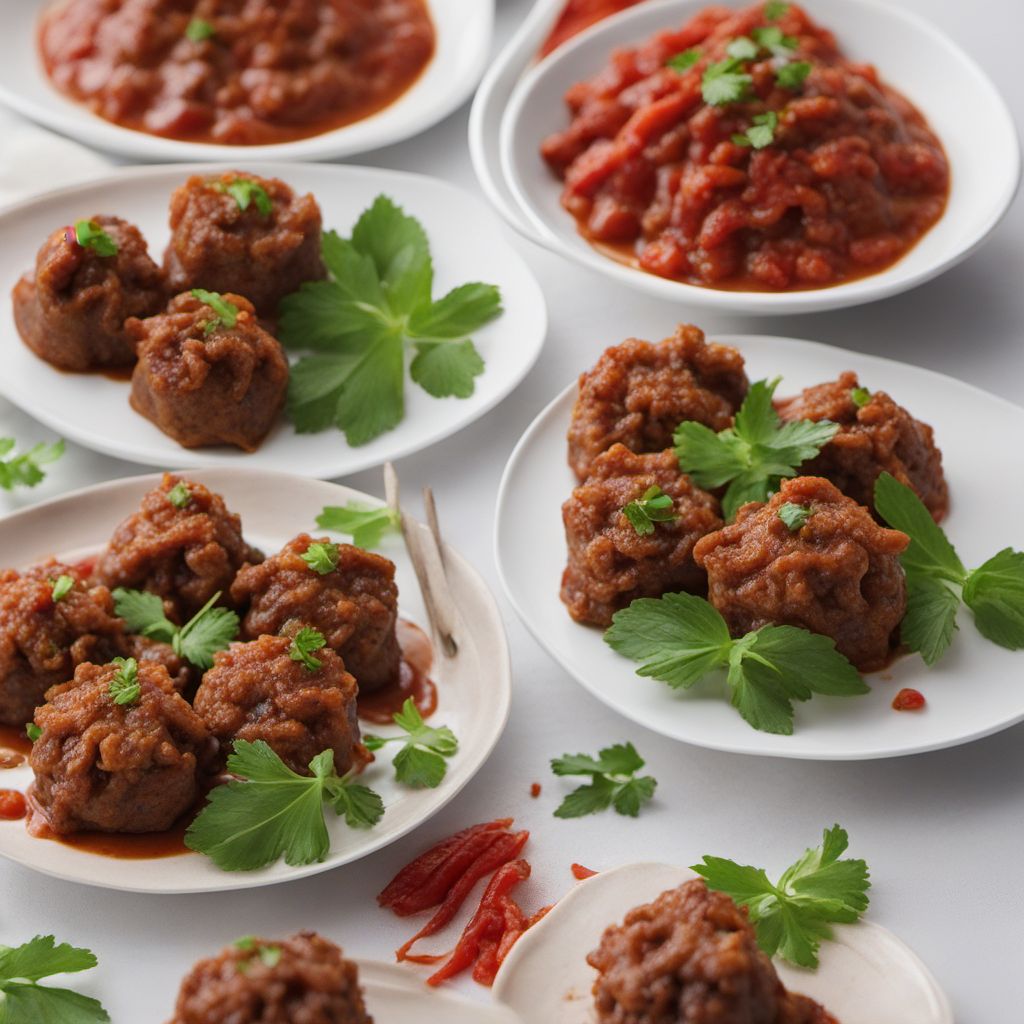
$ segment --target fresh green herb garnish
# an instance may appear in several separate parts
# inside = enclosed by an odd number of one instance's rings
[[[336,570],[339,559],[339,545],[328,542],[313,542],[301,556],[302,560],[315,572],[319,575],[326,575]]]
[[[3,458],[14,449],[16,441],[12,438],[0,438],[0,488],[9,491],[19,485],[34,487],[45,479],[45,473],[40,467],[56,461],[65,453],[65,442],[61,440],[49,445],[41,442],[23,454],[7,459]]]
[[[748,61],[756,58],[759,52],[759,47],[750,37],[737,37],[730,41],[726,48],[726,52],[729,57],[739,61]]]
[[[269,968],[276,967],[280,961],[282,952],[280,947],[273,945],[264,945],[259,948],[258,955],[263,965]]]
[[[108,687],[109,694],[117,705],[122,706],[133,704],[137,702],[141,695],[141,686],[138,679],[138,664],[135,658],[115,657],[112,663],[118,667]]]
[[[259,213],[265,216],[272,213],[273,205],[269,195],[263,186],[253,180],[239,177],[226,184],[221,181],[216,181],[211,184],[216,191],[230,195],[235,201],[241,211],[245,211],[251,204],[255,204]]]
[[[352,772],[340,777],[335,773],[333,750],[326,750],[310,761],[308,778],[289,769],[266,742],[235,740],[233,753],[227,759],[227,771],[237,779],[216,787],[210,794],[207,803],[186,833],[186,846],[211,858],[218,867],[229,872],[261,869],[283,857],[286,863],[293,866],[322,862],[330,850],[330,841],[324,818],[324,801],[353,828],[372,828],[384,814],[383,802],[375,792],[352,781]]]
[[[690,69],[700,60],[702,55],[700,50],[695,47],[676,54],[672,56],[666,61],[666,65],[678,71],[682,72]]]
[[[97,959],[90,950],[57,943],[52,935],[36,937],[18,947],[0,946],[0,1023],[5,1024],[108,1024],[110,1017],[98,1001],[67,989],[38,985],[39,980],[54,975],[87,971],[97,966]]]
[[[743,62],[735,57],[708,65],[702,76],[702,96],[705,102],[714,106],[722,106],[745,99],[753,82],[751,75],[740,70]]]
[[[817,421],[804,420],[782,423],[773,405],[773,396],[781,378],[770,381],[759,381],[753,384],[735,417],[734,425],[718,433],[695,421],[686,421],[677,428],[674,438],[679,465],[701,488],[714,489],[729,484],[722,502],[726,520],[731,520],[739,506],[750,501],[762,501],[777,488],[781,479],[793,476],[801,464],[816,455],[835,435],[839,425],[827,420]]]
[[[781,29],[775,26],[753,28],[751,35],[759,47],[768,51],[777,57],[789,57],[798,45],[798,40],[793,37],[784,35]]]
[[[636,675],[657,679],[674,688],[688,689],[713,671],[724,669],[733,705],[750,725],[761,731],[788,735],[793,733],[793,701],[808,701],[814,693],[836,696],[852,696],[869,692],[855,668],[836,650],[833,639],[791,626],[766,626],[733,640],[721,614],[706,600],[684,593],[673,593],[659,599],[641,598],[614,615],[613,623],[604,636],[605,642],[623,656],[641,663]]]
[[[919,652],[928,665],[934,664],[947,650],[957,629],[956,616],[962,602],[972,611],[977,630],[988,640],[1013,651],[1024,647],[1024,554],[1006,547],[974,570],[966,569],[955,549],[914,491],[887,473],[882,473],[875,483],[875,508],[890,526],[908,535],[911,543],[900,557],[906,575],[908,594],[907,612],[901,625],[901,640],[911,650]]]
[[[167,499],[173,506],[179,509],[187,507],[191,501],[191,493],[187,485],[183,481],[179,481],[167,494]]]
[[[70,593],[74,587],[75,583],[74,578],[66,574],[62,574],[54,580],[50,581],[52,585],[51,596],[53,602],[58,603]]]
[[[394,715],[394,723],[404,731],[405,735],[386,738],[374,735],[363,735],[363,742],[370,751],[378,751],[389,743],[399,742],[404,745],[393,760],[397,781],[415,788],[436,788],[444,778],[447,770],[446,760],[458,752],[458,740],[450,728],[444,726],[435,728],[426,725],[412,698],[405,700],[401,711]]]
[[[244,936],[234,941],[233,945],[241,951],[250,951],[254,949],[256,945],[256,937],[252,935]]]
[[[575,818],[603,811],[611,807],[624,816],[637,817],[642,806],[653,798],[657,783],[652,776],[637,777],[637,773],[646,765],[632,743],[627,742],[601,749],[596,759],[586,754],[564,755],[551,761],[551,769],[556,776],[589,776],[591,781],[570,793],[554,813],[558,818]]]
[[[310,627],[303,627],[293,638],[288,652],[291,660],[301,663],[307,671],[314,672],[322,668],[322,661],[315,657],[313,652],[323,649],[326,645],[326,640],[322,633]]]
[[[191,295],[214,311],[217,315],[203,325],[204,334],[209,335],[222,326],[228,329],[235,327],[240,310],[238,307],[226,300],[218,293],[194,287],[191,291]]]
[[[233,944],[235,948],[243,952],[254,952],[261,962],[266,966],[272,968],[279,964],[282,953],[280,946],[270,944],[261,944],[257,946],[257,940],[255,936],[249,935],[237,939]],[[237,962],[237,969],[245,973],[250,965],[251,960]]]
[[[765,4],[764,11],[764,16],[766,20],[770,22],[778,20],[788,12],[790,7],[789,3],[783,2],[780,0],[770,0]]]
[[[674,511],[673,499],[656,484],[646,489],[640,498],[630,502],[621,510],[639,536],[649,535],[654,532],[656,523],[673,521],[679,518]]]
[[[838,825],[824,831],[822,845],[808,850],[783,873],[777,884],[770,882],[764,869],[741,865],[729,859],[707,856],[692,869],[705,879],[709,888],[726,893],[740,906],[746,907],[761,949],[769,956],[779,955],[797,966],[817,969],[820,942],[832,938],[831,923],[855,923],[868,907],[869,871],[862,859],[839,859],[848,847],[848,834]]]
[[[333,425],[345,432],[349,445],[362,445],[396,426],[404,416],[405,348],[409,343],[415,351],[409,370],[412,379],[433,397],[470,397],[485,366],[469,335],[502,313],[500,294],[496,286],[476,283],[459,286],[437,301],[432,300],[433,270],[428,240],[420,223],[382,194],[360,218],[348,240],[329,230],[323,237],[323,257],[333,280],[307,283],[281,303],[280,338],[289,347],[316,351],[293,366],[288,399],[289,415],[299,433],[322,431]]]
[[[326,506],[315,520],[320,528],[349,535],[354,545],[366,549],[377,547],[386,533],[400,529],[400,514],[384,506],[374,506],[352,501],[343,506]]]
[[[850,397],[852,401],[857,408],[862,408],[870,402],[872,397],[871,393],[867,388],[861,387],[855,387],[850,390]]]
[[[33,743],[37,741],[42,734],[42,729],[33,722],[26,725],[25,729],[28,739]]]
[[[118,253],[118,246],[114,239],[95,221],[87,220],[78,220],[74,224],[75,239],[80,246],[91,249],[101,257],[112,257]]]
[[[199,42],[207,40],[215,36],[216,30],[213,24],[206,20],[199,18],[194,18],[189,21],[185,31],[186,37],[193,42]]]
[[[778,123],[778,114],[772,110],[754,116],[752,126],[743,134],[738,133],[731,136],[734,144],[759,150],[769,146],[774,140],[775,133]]]
[[[781,87],[795,92],[801,88],[812,69],[811,63],[807,61],[790,61],[776,71],[776,83]]]
[[[811,506],[786,502],[778,509],[778,516],[791,532],[796,532],[804,526],[812,514]]]
[[[125,621],[127,631],[172,645],[176,653],[198,668],[206,670],[213,666],[213,653],[225,649],[239,633],[239,616],[230,609],[212,607],[222,594],[218,591],[197,614],[181,628],[166,618],[161,598],[157,594],[117,587],[113,592],[116,614]]]

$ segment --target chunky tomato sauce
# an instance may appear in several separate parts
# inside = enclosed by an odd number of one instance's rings
[[[656,275],[705,286],[752,290],[805,289],[832,285],[882,270],[903,256],[942,215],[949,190],[949,168],[942,146],[913,104],[881,81],[874,67],[845,59],[832,36],[792,3],[779,14],[759,4],[739,12],[717,6],[704,10],[679,29],[665,30],[638,48],[619,50],[595,77],[572,86],[565,98],[572,118],[569,127],[543,141],[542,155],[564,183],[563,206],[577,218],[581,231],[602,250]],[[754,51],[731,69],[744,82],[733,99],[706,101],[707,71],[718,69],[744,47]],[[760,45],[767,28],[772,45]]]
[[[435,47],[435,32],[425,0],[248,0],[69,0],[54,7],[42,20],[39,44],[46,69],[56,86],[107,120],[142,132],[190,141],[237,145],[271,144],[313,136],[368,117],[392,103],[410,87],[430,61]]]

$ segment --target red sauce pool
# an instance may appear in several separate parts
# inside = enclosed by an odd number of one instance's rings
[[[396,627],[403,657],[399,684],[358,696],[359,719],[378,725],[392,724],[394,714],[400,710],[406,699],[411,697],[424,718],[428,718],[437,710],[438,696],[436,684],[430,679],[429,674],[433,664],[433,648],[429,637],[416,624],[400,619]]]
[[[26,817],[28,808],[26,798],[21,792],[7,789],[0,789],[0,820],[16,821]]]

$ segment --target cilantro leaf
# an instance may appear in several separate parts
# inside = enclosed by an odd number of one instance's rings
[[[959,588],[954,587],[947,581],[916,572],[908,572],[907,577],[907,609],[900,627],[901,640],[911,650],[920,653],[927,666],[933,665],[946,653],[958,628],[956,618],[961,602]]]
[[[862,387],[855,387],[850,389],[850,396],[851,400],[858,409],[867,405],[871,400],[872,396],[869,389]]]
[[[786,502],[778,510],[778,516],[791,532],[797,532],[804,526],[812,514],[812,508],[808,505],[799,505],[792,502]]]
[[[228,771],[238,778],[212,790],[206,805],[189,828],[185,838],[186,846],[210,857],[219,868],[228,871],[254,870],[283,859],[292,866],[322,862],[329,852],[330,841],[324,818],[324,800],[349,822],[372,827],[383,815],[383,803],[366,795],[371,792],[335,775],[333,750],[326,750],[309,762],[310,777],[299,775],[286,766],[267,743],[237,740],[227,762]]]
[[[410,366],[410,377],[434,398],[448,397],[467,398],[473,394],[475,387],[474,378],[484,372],[485,365],[472,341],[467,339],[460,342],[416,342],[416,354]]]
[[[9,980],[36,982],[44,978],[57,974],[82,972],[93,968],[98,964],[95,955],[88,949],[74,947],[66,943],[57,945],[53,935],[43,936],[39,935],[18,947],[0,946],[0,985]]]
[[[328,542],[315,542],[310,544],[301,557],[311,570],[321,576],[329,574],[337,569],[339,558],[339,545]]]
[[[81,972],[94,968],[98,962],[91,951],[64,943],[57,945],[53,936],[38,936],[18,947],[0,946],[0,1024],[109,1024],[109,1016],[98,1001],[67,989],[38,985],[41,979],[59,974]]]
[[[187,484],[183,481],[179,481],[171,490],[167,492],[167,499],[175,508],[182,509],[189,505],[191,501],[191,493]]]
[[[138,664],[135,658],[115,657],[112,663],[118,667],[108,687],[109,694],[117,705],[122,706],[134,704],[141,698],[141,686],[138,679]]]
[[[681,72],[688,70],[698,63],[702,55],[699,48],[694,47],[681,52],[669,57],[665,65]]]
[[[776,71],[776,82],[780,87],[793,91],[800,90],[812,69],[811,63],[806,61],[790,61]]]
[[[129,633],[141,635],[170,644],[180,628],[166,618],[162,599],[157,594],[120,587],[113,591],[116,615],[125,621],[125,628]]]
[[[74,578],[66,574],[62,574],[55,579],[50,581],[52,584],[51,597],[54,603],[58,603],[69,594],[73,590],[75,583]]]
[[[427,726],[413,700],[409,698],[404,703],[402,709],[393,716],[395,723],[406,735],[386,738],[374,735],[365,735],[362,740],[370,751],[380,750],[388,743],[399,742],[404,744],[393,760],[397,780],[414,788],[436,788],[446,775],[447,769],[446,759],[458,752],[458,740],[450,728],[444,726],[435,728]]]
[[[203,330],[205,335],[209,335],[222,326],[229,329],[235,327],[240,310],[237,306],[222,297],[220,293],[197,288],[192,288],[190,294],[197,300],[210,308],[217,315],[205,323]]]
[[[568,794],[554,814],[560,818],[573,818],[599,812],[611,807],[624,816],[637,817],[641,808],[653,798],[657,783],[652,776],[637,777],[637,773],[645,766],[645,762],[631,742],[611,746],[600,750],[596,759],[585,754],[564,755],[551,761],[551,770],[557,776],[590,776],[590,782]]]
[[[749,37],[738,37],[731,40],[726,47],[726,52],[728,56],[738,61],[747,61],[752,60],[758,56],[759,48],[757,44]]]
[[[963,601],[973,612],[975,624],[981,634],[996,644],[1014,650],[1024,647],[1024,554],[1006,548],[969,573],[963,589]]]
[[[239,209],[244,212],[249,206],[254,204],[261,215],[266,216],[272,213],[273,205],[270,197],[263,186],[251,179],[239,177],[228,183],[216,182],[214,186],[216,190],[230,195],[235,201]]]
[[[312,356],[304,358],[291,368],[287,402],[288,414],[298,433],[315,433],[335,425],[341,389],[360,359],[359,353],[338,353]]]
[[[216,32],[215,28],[209,21],[199,18],[192,18],[186,27],[185,34],[188,40],[195,42],[199,42],[207,40],[215,36]]]
[[[291,660],[301,663],[306,670],[310,672],[318,671],[322,666],[322,661],[313,656],[313,652],[323,649],[326,645],[326,640],[322,633],[310,627],[303,627],[293,638],[288,652]]]
[[[725,105],[742,100],[748,93],[752,85],[752,78],[750,74],[740,71],[741,62],[733,58],[708,65],[702,77],[702,97],[707,104],[714,106]]]
[[[742,146],[749,146],[757,150],[767,147],[774,141],[775,133],[778,123],[778,115],[773,110],[753,116],[753,125],[743,134],[733,134],[732,141],[736,144]]]
[[[374,506],[352,501],[343,506],[326,506],[316,518],[316,523],[320,528],[349,535],[354,545],[368,549],[377,547],[385,533],[400,529],[400,514],[384,506]]]
[[[36,742],[42,734],[42,729],[32,721],[25,726],[26,735],[32,743]]]
[[[75,239],[80,246],[93,250],[98,255],[105,258],[115,256],[119,250],[118,244],[97,222],[89,220],[77,220],[74,226]]]
[[[602,776],[595,776],[591,783],[579,787],[567,795],[554,813],[555,817],[566,819],[581,817],[607,810],[612,805],[616,788],[614,783]]]
[[[751,33],[758,46],[769,51],[776,57],[788,57],[796,48],[799,42],[793,37],[784,35],[780,27],[772,26],[754,28]]]
[[[408,325],[410,336],[425,340],[437,339],[454,340],[461,339],[501,315],[503,311],[500,292],[496,286],[479,283],[470,283],[455,288],[438,301],[418,307],[410,316]]]
[[[646,489],[640,498],[630,502],[621,510],[638,535],[644,536],[654,533],[656,523],[675,521],[679,517],[674,511],[673,499],[662,491],[657,484]]]
[[[778,20],[786,14],[790,8],[790,4],[781,0],[769,0],[764,7],[764,16],[765,20],[770,22]]]
[[[374,345],[366,350],[344,382],[340,391],[334,422],[345,432],[349,445],[359,446],[394,428],[404,418],[404,349],[402,335],[397,332],[390,332],[381,336]]]
[[[20,485],[33,488],[45,479],[45,473],[40,467],[56,461],[64,454],[65,444],[63,439],[48,445],[44,443],[38,444],[25,453],[5,459],[15,446],[15,440],[11,438],[0,438],[0,488],[9,491]]]

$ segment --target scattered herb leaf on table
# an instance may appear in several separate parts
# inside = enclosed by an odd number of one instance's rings
[[[556,776],[590,776],[590,782],[571,792],[554,813],[558,818],[575,818],[599,812],[613,806],[617,813],[636,818],[642,806],[652,799],[658,782],[652,776],[637,776],[638,772],[645,766],[645,761],[630,742],[601,749],[596,759],[586,754],[564,755],[551,761],[551,769]]]
[[[0,438],[0,489],[11,490],[18,486],[34,487],[45,479],[45,473],[41,467],[56,461],[64,454],[65,444],[62,439],[52,444],[40,443],[22,454],[5,458],[14,450],[16,442],[13,438]]]

